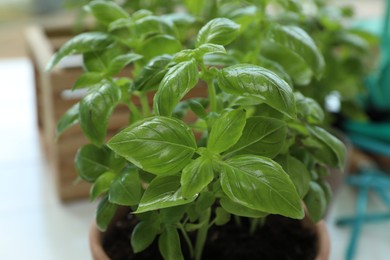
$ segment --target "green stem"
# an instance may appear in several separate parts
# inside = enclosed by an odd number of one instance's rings
[[[241,218],[239,216],[235,215],[234,214],[234,219],[237,226],[240,227],[241,227]]]
[[[147,117],[151,116],[151,113],[149,104],[147,96],[145,93],[141,93],[139,96],[140,98],[141,104],[143,111],[145,117]]]
[[[194,257],[194,249],[191,241],[189,237],[182,224],[179,224],[179,227],[186,242],[190,253],[191,259],[195,258]]]
[[[142,115],[138,108],[130,101],[131,102],[127,102],[129,103],[127,104],[129,108],[131,113],[130,122],[134,123],[135,122],[141,119],[142,117]]]
[[[198,230],[197,234],[195,250],[195,260],[201,260],[201,258],[204,246],[206,241],[209,225],[208,225],[210,220],[211,212],[211,208],[207,209],[205,213],[201,215],[201,216],[199,219],[199,223],[203,223],[202,227]]]
[[[213,80],[212,79],[208,81],[207,80],[208,90],[209,97],[210,103],[210,112],[217,112],[217,103],[216,92]]]
[[[257,218],[253,218],[255,219],[251,219],[250,234],[253,235],[255,233],[259,223],[259,219]]]

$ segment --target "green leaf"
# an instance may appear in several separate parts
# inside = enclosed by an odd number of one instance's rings
[[[220,153],[227,150],[237,142],[240,138],[244,129],[246,121],[246,114],[245,110],[241,109],[235,109],[237,110],[232,110],[225,113],[219,118],[215,122],[212,127],[207,144],[207,148],[211,151],[215,153]]]
[[[124,18],[128,18],[129,14],[122,8],[117,4],[115,2],[109,1],[92,1],[89,5],[90,10],[91,8],[92,13],[98,21],[105,25],[109,25],[112,22],[118,19]]]
[[[75,89],[86,88],[91,87],[99,83],[103,80],[104,76],[102,73],[98,72],[85,72],[78,78],[74,84],[72,89],[75,90]]]
[[[213,192],[208,191],[204,191],[203,193],[202,191],[196,201],[195,207],[196,211],[199,215],[203,215],[205,211],[209,209],[214,203],[215,201],[215,197]]]
[[[104,33],[100,32],[85,32],[87,33],[82,33],[76,36],[64,44],[60,49],[50,60],[47,66],[47,70],[51,69],[61,60],[65,57],[73,54],[80,53],[90,52],[99,50],[103,50],[113,43],[113,39],[108,35]]]
[[[231,218],[231,214],[221,207],[217,207],[215,211],[216,215],[215,220],[215,225],[220,226],[224,225],[229,222]]]
[[[158,220],[159,219],[150,219],[152,220],[143,221],[139,222],[134,228],[132,232],[131,239],[131,245],[134,252],[134,253],[138,253],[144,250],[150,246],[153,242],[158,234],[160,230],[160,224]]]
[[[217,53],[222,54],[226,54],[226,50],[223,45],[214,44],[210,43],[205,43],[207,44],[202,44],[202,45],[195,49],[195,56],[198,60],[202,58],[206,54],[215,54]]]
[[[113,179],[115,178],[116,174],[112,172],[107,172],[99,176],[91,188],[89,196],[92,201],[102,194],[108,191],[110,187],[110,185]]]
[[[95,72],[102,73],[106,71],[108,67],[108,65],[114,57],[120,54],[120,49],[115,46],[109,46],[109,47],[101,50],[95,51],[87,52],[83,54],[83,59],[84,69],[88,72]]]
[[[181,205],[167,208],[161,209],[159,210],[160,214],[160,219],[162,223],[167,224],[177,224],[181,220],[191,204],[183,204],[185,205]]]
[[[312,38],[302,29],[296,26],[287,26],[273,25],[267,34],[266,39],[271,42],[271,43],[281,47],[286,48],[300,56],[306,63],[316,76],[319,79],[322,75],[325,67],[325,63],[321,53],[315,44]]]
[[[295,96],[296,103],[298,114],[299,114],[308,122],[312,124],[321,124],[324,120],[325,116],[323,111],[321,107],[316,101],[311,98],[303,96],[301,93],[297,92],[296,91]]]
[[[152,89],[159,85],[160,81],[161,81],[168,70],[168,64],[172,61],[172,57],[168,55],[163,55],[154,58],[148,62],[148,64],[144,66],[139,74],[135,77],[134,81],[135,89],[145,91],[151,90]]]
[[[310,182],[310,186],[309,190],[304,199],[310,218],[315,222],[317,222],[321,220],[325,213],[327,207],[325,194],[320,185],[315,182],[311,181],[313,182]]]
[[[105,146],[101,147],[97,147],[91,144],[88,144],[81,147],[76,154],[75,159],[75,167],[80,177],[84,180],[88,182],[95,182],[99,176],[106,172],[111,171],[115,172],[119,170],[124,166],[125,162],[124,158],[116,157],[112,151]]]
[[[165,260],[184,260],[181,250],[180,240],[178,232],[173,226],[166,226],[163,232],[159,238],[159,248],[160,252]]]
[[[108,201],[107,197],[106,197],[102,199],[102,200],[99,204],[97,209],[96,216],[96,223],[99,230],[103,232],[106,231],[107,228],[116,212],[117,208],[117,205],[113,204]]]
[[[169,35],[156,35],[147,39],[136,49],[136,53],[142,54],[144,58],[147,62],[148,61],[152,58],[165,54],[174,54],[181,50],[182,48],[181,43],[175,38]],[[155,47],[158,46],[158,48]]]
[[[195,200],[196,196],[194,196],[191,198],[184,198],[180,187],[180,176],[158,176],[151,182],[142,197],[137,210],[135,213],[141,213],[153,210],[177,206],[187,204]]]
[[[67,129],[76,124],[79,122],[79,103],[77,103],[74,105],[69,109],[66,112],[60,119],[57,124],[56,131],[56,136],[57,138],[67,130]]]
[[[220,203],[223,209],[224,209],[228,212],[237,216],[247,217],[252,218],[260,218],[265,216],[268,214],[263,212],[249,208],[242,205],[231,200],[227,197],[222,197],[220,201]]]
[[[174,174],[180,171],[188,164],[189,164],[197,146],[195,140],[195,138],[190,128],[181,121],[177,119],[157,116],[140,121],[124,129],[110,140],[108,145],[111,149],[131,162],[141,169],[157,175],[163,175]]]
[[[268,70],[258,66],[246,64],[238,64],[220,70],[218,76],[218,86],[228,93],[236,95],[250,96],[258,99],[291,118],[296,118],[296,110],[294,96],[291,87],[274,73]]]
[[[79,118],[81,127],[84,133],[89,140],[94,144],[99,146],[103,144],[106,136],[108,121],[114,109],[117,105],[120,100],[121,96],[120,91],[118,87],[109,82],[105,82],[102,86],[95,90],[91,92],[80,101],[80,114]]]
[[[186,166],[183,170],[181,177],[181,183],[183,196],[186,198],[191,198],[199,193],[212,181],[214,177],[213,166],[211,161],[206,158],[200,157]]]
[[[176,36],[176,32],[173,23],[171,23],[164,19],[160,17],[154,16],[148,16],[138,20],[135,22],[135,26],[136,34],[140,37],[146,37],[150,35],[160,34],[164,34],[174,36]]]
[[[224,18],[215,18],[202,27],[199,32],[196,41],[195,46],[198,47],[203,44],[210,43],[222,45],[226,45],[236,39],[239,33],[240,25],[228,19]]]
[[[134,168],[126,168],[118,174],[111,184],[109,188],[109,201],[118,205],[133,206],[138,204],[140,200],[141,196],[141,182],[139,176],[138,169]]]
[[[285,171],[290,177],[290,178],[294,184],[297,191],[301,199],[305,196],[309,189],[309,184],[311,180],[311,176],[310,173],[307,168],[301,161],[296,158],[292,156],[289,156],[277,161],[282,165],[282,166]]]
[[[324,163],[332,167],[343,168],[345,164],[346,156],[346,149],[344,144],[338,139],[325,130],[319,127],[315,126],[308,127],[310,132],[315,139],[322,144],[322,148],[312,151],[312,153],[319,161]]]
[[[203,106],[200,102],[194,99],[189,99],[188,102],[189,105],[191,110],[195,113],[198,117],[203,119],[207,117],[207,114],[204,107]]]
[[[156,114],[166,116],[170,116],[173,110],[181,99],[196,85],[199,79],[199,74],[197,65],[194,59],[189,61],[179,63],[168,70],[161,82],[158,90],[154,98],[154,107]]]
[[[251,117],[247,119],[246,124],[243,130],[241,137],[235,145],[230,148],[227,152],[228,155],[235,154],[254,154],[268,157],[272,158],[276,156],[281,150],[285,142],[287,133],[287,129],[286,125],[283,121],[276,119],[267,117],[257,116],[255,117]]]
[[[235,202],[252,209],[273,214],[279,214],[287,217],[300,219],[304,217],[304,212],[300,202],[299,196],[292,182],[280,165],[268,158],[251,155],[242,155],[231,158],[221,165],[221,185],[223,190],[228,197]]]
[[[106,73],[108,75],[115,75],[119,73],[124,67],[133,62],[142,58],[142,56],[134,53],[126,53],[128,54],[124,54],[114,57],[116,58],[113,58],[108,67]]]

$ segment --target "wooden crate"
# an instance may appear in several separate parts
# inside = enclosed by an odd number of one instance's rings
[[[69,129],[56,141],[55,136],[55,132],[56,124],[62,115],[74,104],[80,100],[80,96],[71,96],[69,91],[75,81],[82,72],[82,67],[57,67],[48,73],[45,69],[46,65],[56,50],[72,37],[71,28],[67,26],[61,27],[53,27],[31,26],[26,31],[27,48],[34,68],[36,100],[37,122],[40,132],[41,140],[44,147],[45,154],[50,167],[55,175],[56,185],[60,199],[64,201],[69,201],[80,198],[84,198],[88,196],[90,185],[83,181],[77,181],[77,174],[74,167],[74,157],[77,150],[81,145],[88,143],[79,126],[76,125]],[[127,123],[129,115],[127,108],[123,107],[118,107],[110,120],[108,130],[109,135],[118,131],[118,129]],[[125,73],[130,73],[130,71],[125,71]]]

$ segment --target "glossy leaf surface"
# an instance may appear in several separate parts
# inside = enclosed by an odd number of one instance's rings
[[[207,148],[211,151],[215,153],[220,153],[225,151],[237,142],[241,136],[243,130],[245,126],[246,120],[246,112],[242,109],[237,109],[226,112],[219,118],[215,121],[212,127],[207,144]]]
[[[313,182],[310,182],[310,188],[304,199],[307,209],[311,219],[315,222],[316,222],[320,221],[323,217],[325,213],[327,205],[326,202],[326,198],[325,194],[320,185],[315,182],[311,181]]]
[[[227,152],[227,154],[252,154],[266,156],[272,158],[278,154],[282,148],[285,142],[287,132],[287,128],[285,123],[280,120],[267,117],[255,116],[257,117],[251,117],[246,120],[246,124],[243,130],[241,137],[235,145],[230,148]]]
[[[135,168],[127,168],[120,172],[117,176],[112,182],[109,188],[109,201],[116,204],[120,205],[131,206],[138,204],[140,200],[141,196],[141,182],[139,176],[138,170]]]
[[[233,201],[227,197],[223,197],[220,201],[221,206],[228,212],[235,215],[244,217],[255,218],[259,218],[263,217],[267,215],[268,214],[257,210],[256,210],[246,207],[238,203]]]
[[[102,200],[99,204],[97,209],[96,216],[96,222],[97,226],[100,231],[106,231],[107,228],[117,209],[117,205],[113,204],[108,201],[107,197],[106,197],[102,199]]]
[[[57,124],[56,131],[56,136],[59,137],[65,130],[78,123],[79,121],[79,103],[77,103],[74,105],[69,109],[67,111],[60,119]]]
[[[90,200],[94,200],[99,196],[104,193],[107,192],[110,187],[110,185],[112,181],[115,177],[116,176],[114,172],[107,172],[99,176],[93,185],[90,190],[90,196],[89,194]]]
[[[135,227],[132,232],[131,239],[131,245],[134,252],[134,253],[138,253],[144,250],[150,246],[153,242],[158,234],[160,227],[159,223],[156,219],[152,220],[142,221],[138,223]]]
[[[196,41],[196,48],[203,44],[210,43],[222,45],[226,45],[233,41],[238,36],[240,27],[237,23],[225,18],[215,18],[207,23],[206,25],[201,28],[198,34]]]
[[[296,110],[294,96],[291,87],[274,73],[264,68],[258,66],[246,64],[241,64],[228,67],[219,71],[218,78],[219,87],[228,93],[236,95],[250,96],[258,99],[288,116],[294,118],[296,115]]]
[[[128,54],[124,54],[114,57],[116,58],[113,58],[109,65],[107,69],[106,74],[111,75],[115,75],[121,71],[124,67],[133,62],[142,58],[142,56],[134,53],[126,53]]]
[[[197,146],[195,140],[194,136],[190,128],[181,121],[173,118],[157,116],[158,117],[152,117],[136,123],[124,129],[110,140],[108,145],[111,149],[137,166],[151,173],[158,175],[164,175],[175,174],[184,168],[191,160]]]
[[[124,18],[128,18],[130,16],[127,12],[114,2],[108,1],[93,1],[88,5],[92,12],[92,13],[97,20],[103,24],[107,25],[114,21],[118,19]]]
[[[158,244],[160,252],[165,260],[184,260],[181,250],[180,240],[178,232],[176,228],[172,226],[166,226],[162,234],[160,235]]]
[[[200,192],[212,181],[214,177],[213,166],[211,161],[206,158],[200,157],[193,161],[184,168],[182,173],[181,178],[182,193],[185,198],[190,198],[194,196]]]
[[[158,115],[169,116],[171,115],[173,110],[181,99],[196,85],[199,79],[199,74],[197,66],[195,60],[189,60],[191,61],[183,62],[179,63],[168,70],[161,82],[158,90],[154,98],[154,109]]]
[[[149,61],[142,69],[140,73],[136,76],[134,80],[134,84],[136,89],[146,91],[154,88],[159,85],[160,81],[161,81],[168,70],[168,64],[172,61],[172,57],[168,55],[161,55],[163,56],[158,56]]]
[[[159,209],[182,205],[187,204],[193,201],[197,197],[195,196],[187,199],[183,197],[182,192],[180,186],[180,176],[158,176],[152,181],[146,190],[142,197],[137,210],[135,213],[140,213],[149,211]]]
[[[251,155],[242,155],[231,158],[221,165],[221,185],[224,192],[231,200],[249,208],[267,213],[278,214],[288,217],[301,219],[304,215],[304,212],[300,202],[299,196],[292,182],[280,165],[268,158]]]

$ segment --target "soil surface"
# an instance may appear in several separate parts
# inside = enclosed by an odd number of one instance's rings
[[[281,216],[271,215],[267,219],[263,227],[257,231],[253,236],[249,234],[249,225],[243,221],[241,227],[238,227],[234,221],[220,227],[215,226],[209,230],[209,238],[203,253],[202,260],[305,260],[313,260],[316,255],[316,247],[317,241],[315,231],[303,226],[301,221],[289,219]],[[131,251],[130,239],[132,230],[137,221],[129,215],[123,219],[116,222],[108,237],[104,239],[103,245],[110,258],[114,260],[157,260],[162,259],[158,251],[157,238],[154,244],[146,250],[136,255]],[[183,253],[186,260],[190,260],[185,244],[182,240]]]

